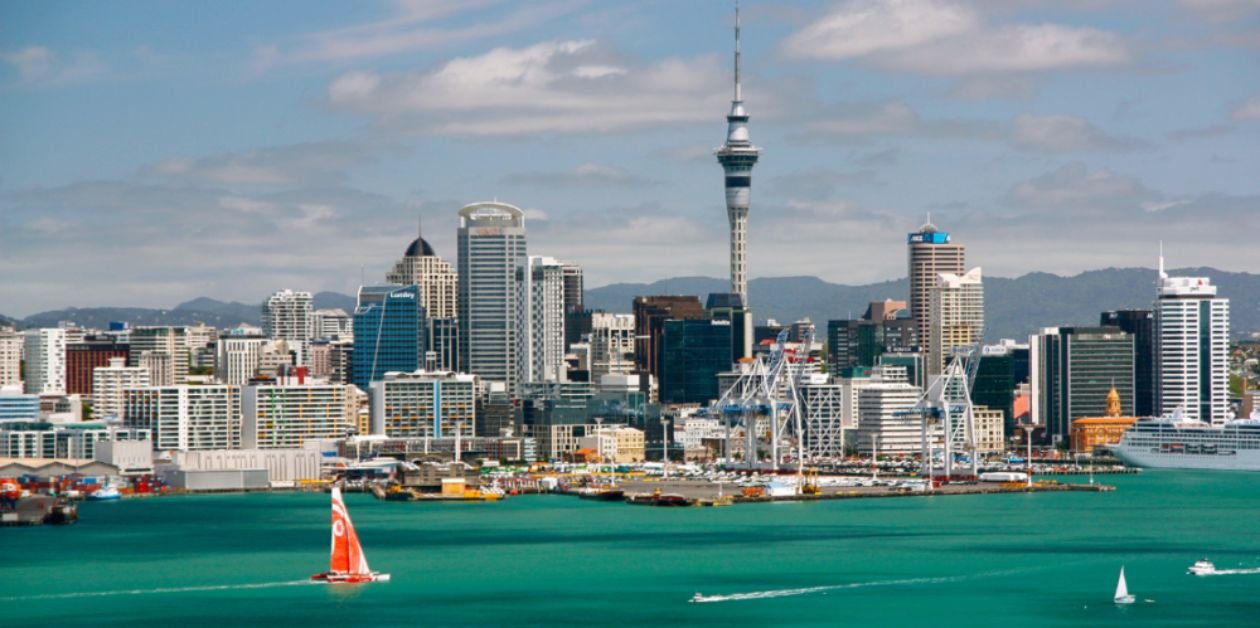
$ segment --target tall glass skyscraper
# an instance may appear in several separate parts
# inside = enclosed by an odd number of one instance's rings
[[[459,211],[460,223],[458,231],[459,340],[460,368],[481,377],[485,381],[506,383],[510,395],[519,390],[518,366],[523,340],[522,323],[528,320],[528,311],[520,311],[520,305],[530,302],[520,294],[524,284],[522,280],[529,269],[526,248],[526,232],[523,212],[515,206],[496,202],[468,204]]]
[[[427,321],[424,307],[420,303],[419,286],[361,286],[358,296],[358,303],[354,315],[354,349],[351,357],[352,367],[352,382],[362,390],[367,391],[371,381],[380,381],[386,372],[412,372],[425,366]]]

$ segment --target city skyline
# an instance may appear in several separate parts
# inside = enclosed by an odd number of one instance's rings
[[[362,273],[378,278],[397,260],[419,213],[437,253],[453,262],[458,208],[494,198],[523,207],[535,252],[581,264],[589,286],[689,275],[725,276],[728,240],[711,152],[722,142],[721,116],[730,111],[731,3],[651,3],[626,7],[581,3],[413,3],[367,6],[255,7],[235,4],[191,27],[171,29],[186,8],[152,14],[137,6],[13,5],[3,9],[0,80],[6,149],[0,152],[0,313],[19,316],[68,305],[168,306],[196,295],[252,302],[283,287],[353,293]],[[850,285],[905,276],[899,241],[932,211],[933,221],[967,243],[972,261],[994,276],[1152,265],[1156,240],[1164,239],[1171,265],[1252,270],[1254,252],[1240,234],[1260,228],[1257,135],[1260,117],[1254,2],[971,3],[908,1],[743,5],[744,96],[757,117],[759,143],[772,148],[758,164],[758,209],[749,217],[750,278],[807,274]],[[1045,250],[1026,255],[1030,237]],[[956,54],[965,39],[975,54]]]

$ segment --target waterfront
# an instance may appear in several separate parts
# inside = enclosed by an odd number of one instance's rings
[[[0,576],[7,621],[16,625],[173,623],[186,625],[272,623],[367,625],[538,624],[746,624],[969,625],[1000,622],[1024,626],[1109,623],[1245,625],[1260,615],[1260,574],[1198,578],[1185,575],[1186,566],[1205,555],[1221,568],[1260,567],[1260,538],[1247,530],[1260,516],[1256,474],[1156,471],[1108,479],[1116,493],[1053,493],[753,504],[721,509],[658,509],[585,501],[563,496],[520,496],[501,503],[392,503],[357,494],[347,500],[373,568],[393,574],[393,582],[348,588],[307,584],[305,578],[327,566],[328,498],[323,494],[206,495],[84,504],[78,526],[2,530],[6,555]],[[1140,604],[1118,609],[1109,601],[1121,563]],[[720,601],[689,605],[696,591]]]

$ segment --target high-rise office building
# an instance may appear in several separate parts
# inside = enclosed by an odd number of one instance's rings
[[[518,378],[522,382],[564,381],[566,372],[564,357],[566,347],[564,326],[566,290],[563,263],[549,257],[530,256],[527,269],[521,271],[521,289],[517,292],[521,300],[518,309],[522,343],[519,355],[520,363]]]
[[[1081,418],[1103,416],[1107,408],[1107,397],[1113,386],[1117,390],[1123,407],[1132,409],[1134,396],[1134,337],[1115,327],[1061,327],[1045,329],[1031,339],[1033,362],[1032,402],[1036,420],[1046,426],[1047,437],[1052,443],[1067,442],[1070,437],[1072,421]]]
[[[145,355],[150,354],[150,359],[143,361],[154,369],[151,373],[150,380],[155,385],[181,385],[187,382],[190,358],[186,340],[185,327],[156,327],[138,327],[130,330],[128,361],[128,366],[140,366]]]
[[[111,357],[108,365],[93,369],[93,417],[99,419],[111,417],[120,418],[124,417],[125,390],[150,387],[149,369],[140,366],[132,367],[126,366],[126,357]]]
[[[21,366],[24,337],[11,328],[0,328],[0,387],[20,384],[22,380]]]
[[[713,293],[707,296],[706,309],[708,317],[712,320],[722,320],[729,321],[731,325],[732,343],[732,354],[735,360],[752,357],[754,329],[752,323],[751,311],[747,308],[742,296],[735,293]]]
[[[636,366],[639,373],[649,373],[659,381],[660,375],[660,349],[666,321],[677,320],[707,319],[707,313],[698,298],[694,296],[643,296],[635,298],[633,305],[636,344],[635,355]]]
[[[1146,417],[1155,415],[1156,407],[1154,314],[1152,310],[1129,309],[1103,312],[1100,316],[1100,325],[1119,328],[1132,336],[1134,341],[1134,405],[1127,409],[1133,416]]]
[[[93,373],[96,368],[108,366],[113,358],[127,359],[130,347],[109,336],[86,336],[81,342],[66,344],[66,393],[93,396]]]
[[[759,157],[760,150],[751,143],[748,129],[749,115],[744,106],[742,95],[741,69],[740,30],[738,7],[736,11],[734,64],[734,92],[730,112],[727,116],[728,130],[725,144],[716,151],[717,159],[725,172],[724,184],[730,234],[730,270],[731,292],[740,295],[744,307],[748,306],[747,277],[747,230],[751,191],[751,172]]]
[[[1229,315],[1229,299],[1217,296],[1217,289],[1206,277],[1169,277],[1165,272],[1161,253],[1159,267],[1159,286],[1154,308],[1158,413],[1167,414],[1180,410],[1185,418],[1221,426],[1231,418],[1228,387]]]
[[[312,315],[313,311],[313,302],[311,293],[286,289],[275,293],[262,304],[262,318],[264,334],[274,340],[285,340],[290,347],[297,350],[298,364],[305,364],[307,348],[314,332]]]
[[[386,283],[400,285],[417,285],[420,290],[420,303],[425,309],[428,317],[432,319],[457,319],[458,303],[458,280],[456,272],[450,263],[437,256],[431,245],[419,235],[407,248],[404,255],[386,275]]]
[[[686,320],[668,320],[664,322],[664,330],[658,362],[660,366],[660,387],[659,396],[661,403],[693,403],[704,404],[720,398],[718,374],[730,370],[734,361],[732,349],[732,326],[730,321],[701,319]]]
[[[582,311],[584,302],[584,274],[582,268],[574,262],[561,262],[564,287],[564,309],[565,313]]]
[[[66,390],[66,365],[65,361],[66,333],[64,329],[55,328],[30,329],[24,332],[25,360],[24,378],[26,392],[30,394],[64,394]]]
[[[916,405],[922,391],[918,387],[902,382],[871,382],[856,388],[857,404],[857,428],[853,445],[860,452],[867,455],[878,454],[908,455],[919,453],[922,449],[922,422],[906,420],[905,413]],[[943,431],[938,426],[935,433],[929,434],[929,438],[939,440]]]
[[[415,286],[388,286],[364,286],[360,288],[354,318],[354,348],[352,354],[352,382],[362,390],[367,391],[371,381],[379,380],[388,372],[412,372],[423,367],[427,343],[427,324],[425,311],[419,300],[419,288]]]
[[[937,287],[940,273],[963,274],[965,267],[965,245],[952,243],[949,233],[941,231],[929,221],[917,231],[907,235],[908,253],[909,304],[911,318],[915,321],[921,352],[931,352],[929,317],[932,291]]]
[[[928,372],[930,374],[941,374],[956,350],[978,349],[983,340],[984,322],[984,305],[981,267],[977,267],[964,274],[941,273],[929,297]]]
[[[484,202],[467,205],[459,210],[460,225],[458,231],[459,338],[460,368],[485,380],[506,383],[510,395],[518,392],[519,356],[523,332],[520,327],[521,316],[518,309],[522,301],[520,277],[528,268],[524,214],[519,208],[504,203]]]
[[[903,353],[911,351],[918,347],[917,331],[914,321],[909,318],[902,318],[897,315],[907,310],[906,302],[886,300],[879,302],[871,302],[860,320],[828,320],[827,333],[828,365],[831,372],[838,373],[840,369],[856,367],[870,368],[878,364],[880,356],[886,353]]]

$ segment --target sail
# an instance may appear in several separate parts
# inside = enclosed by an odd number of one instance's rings
[[[332,542],[330,564],[330,573],[369,574],[370,569],[363,553],[356,533],[338,487],[332,487]]]
[[[1122,566],[1120,573],[1114,598],[1118,600],[1129,597],[1126,580],[1124,574],[1124,569]]]

